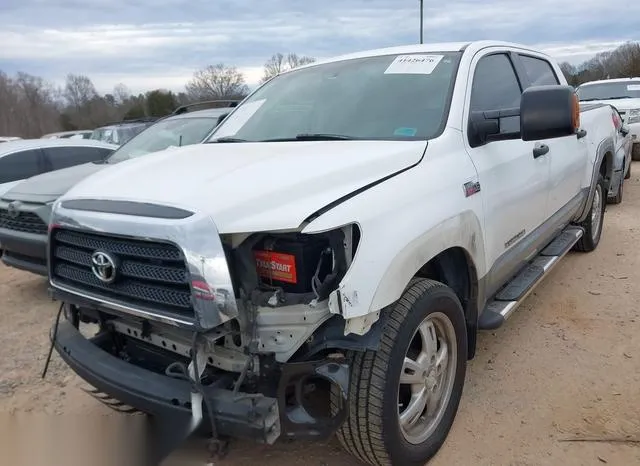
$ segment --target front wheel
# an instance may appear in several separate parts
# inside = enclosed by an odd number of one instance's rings
[[[375,466],[382,465],[422,466],[437,453],[444,442],[456,416],[464,384],[467,356],[467,340],[465,318],[459,299],[451,289],[443,284],[429,279],[420,279],[412,282],[403,295],[387,315],[379,350],[352,353],[353,360],[350,383],[348,417],[338,433],[339,440],[347,451],[364,462]],[[332,400],[335,404],[340,399],[333,393]]]

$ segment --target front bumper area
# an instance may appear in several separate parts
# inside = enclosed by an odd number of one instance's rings
[[[43,276],[48,276],[46,257],[47,247],[47,236],[23,232],[0,228],[0,242],[2,245],[2,262],[9,266]]]
[[[109,398],[114,399],[137,410],[162,418],[173,419],[182,417],[187,420],[191,417],[190,398],[190,384],[185,381],[158,374],[126,362],[112,355],[102,348],[108,341],[108,335],[104,334],[87,340],[69,321],[61,320],[55,340],[55,348],[67,365],[83,379]],[[243,394],[217,388],[203,387],[207,396],[212,403],[216,427],[219,434],[232,437],[249,438],[271,445],[280,435],[280,423],[277,399],[266,397],[241,399]],[[111,407],[115,407],[111,401],[105,401],[105,396],[96,396],[99,400],[107,403]],[[205,420],[201,425],[206,428],[210,424],[205,411]]]

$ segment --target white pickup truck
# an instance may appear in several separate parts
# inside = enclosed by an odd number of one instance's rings
[[[282,73],[257,89],[227,116],[208,142],[117,164],[85,179],[55,202],[49,230],[49,281],[64,317],[52,332],[52,343],[65,361],[113,407],[132,407],[176,426],[176,437],[200,428],[217,439],[246,436],[269,444],[280,438],[324,438],[336,431],[344,448],[371,465],[422,465],[438,451],[452,426],[463,390],[467,360],[475,356],[477,331],[498,328],[569,250],[593,251],[600,241],[614,150],[611,109],[602,105],[580,110],[578,100],[555,61],[537,50],[501,41],[404,46],[347,55]],[[99,323],[99,332],[88,340],[77,329],[84,323]]]
[[[640,77],[634,78],[622,78],[592,81],[581,84],[576,90],[581,102],[591,103],[595,102],[609,104],[617,108],[623,120],[623,123],[628,126],[631,136],[633,160],[640,160]]]

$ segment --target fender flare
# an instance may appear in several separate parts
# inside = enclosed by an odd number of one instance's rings
[[[405,246],[387,266],[378,283],[368,307],[369,312],[363,315],[356,315],[346,319],[345,334],[354,333],[361,335],[365,334],[378,319],[383,309],[400,299],[407,286],[420,269],[434,258],[444,251],[454,248],[463,249],[472,264],[479,279],[485,274],[485,256],[483,234],[480,221],[476,216],[474,212],[469,210],[447,219],[434,226]],[[352,289],[350,281],[346,279],[330,297],[330,307],[348,306],[350,297],[356,290]]]
[[[580,211],[580,213],[575,220],[576,224],[584,221],[588,214],[594,195],[600,168],[607,152],[611,152],[612,156],[606,168],[605,185],[605,192],[608,192],[609,184],[612,176],[615,153],[615,145],[612,137],[608,136],[600,142],[597,148],[595,161],[592,167],[591,179],[590,183],[588,196],[586,197],[585,202]]]

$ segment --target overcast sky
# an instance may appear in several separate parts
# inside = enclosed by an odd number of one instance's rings
[[[134,93],[159,87],[180,91],[195,69],[219,62],[238,66],[245,74],[248,84],[255,84],[262,75],[262,65],[272,54],[294,52],[319,58],[366,49],[414,43],[419,41],[419,0],[37,0],[0,0],[0,70],[11,73],[21,70],[61,83],[68,72],[88,74],[100,92],[109,92],[116,83],[125,83]],[[460,41],[483,39],[509,40],[539,46],[560,59],[578,63],[598,52],[613,48],[627,40],[639,40],[640,2],[613,2],[609,0],[583,0],[579,2],[559,3],[549,0],[497,0],[491,1],[467,0],[440,2],[425,0],[425,42]]]

